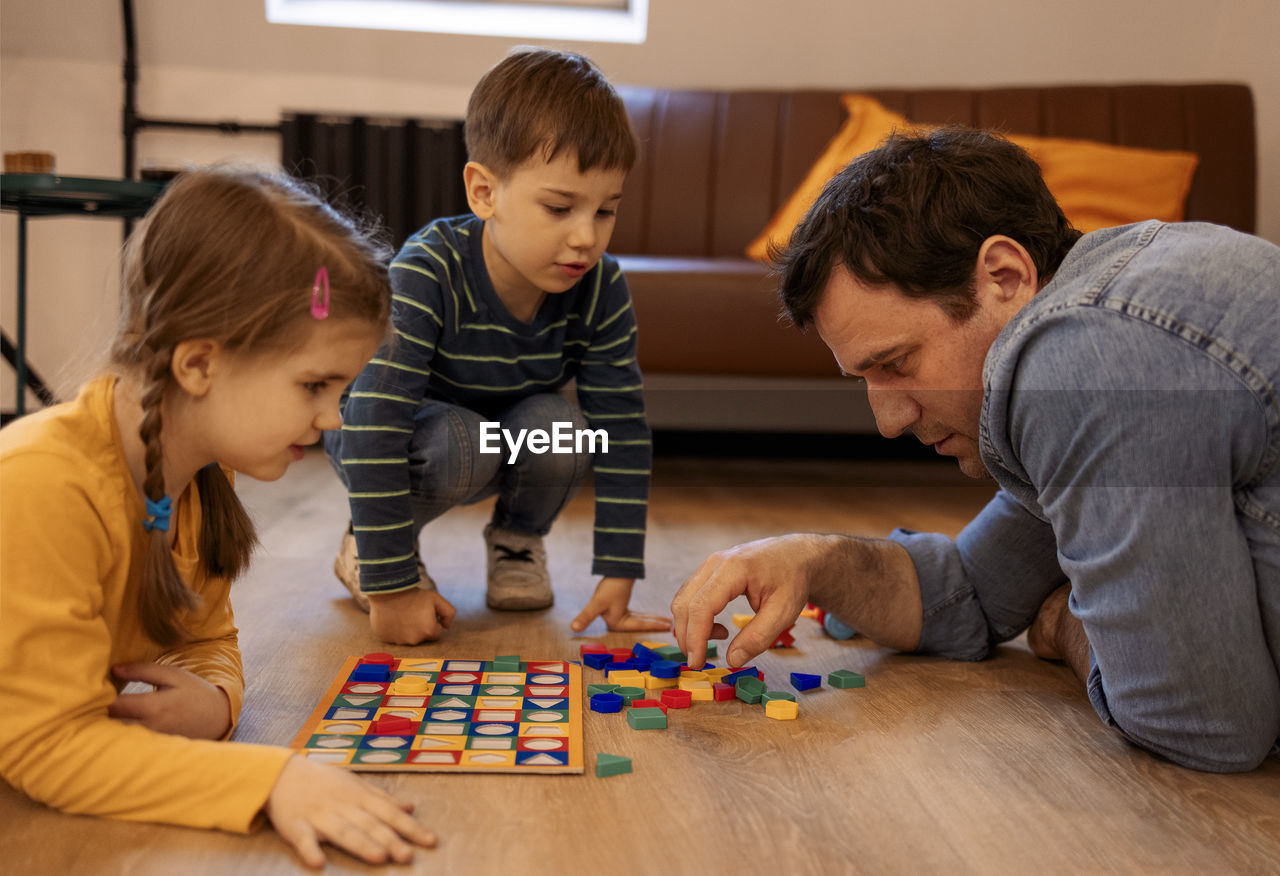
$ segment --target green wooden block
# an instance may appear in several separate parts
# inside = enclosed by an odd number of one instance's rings
[[[652,650],[662,659],[675,661],[682,663],[686,661],[686,656],[676,645],[667,645]]]
[[[616,693],[619,687],[618,685],[597,683],[588,685],[587,692],[589,697],[596,694],[603,693]]]
[[[865,687],[865,679],[863,675],[847,670],[837,670],[828,675],[828,684],[832,687],[843,689]]]
[[[599,752],[596,758],[596,777],[606,777],[630,773],[632,772],[632,763],[630,758]]]
[[[521,661],[519,656],[503,656],[494,658],[491,662],[491,671],[496,672],[521,672]]]
[[[761,696],[761,700],[764,704],[774,700],[783,700],[795,702],[797,699],[795,695],[784,691],[765,691]]]
[[[620,695],[623,699],[624,706],[630,706],[631,702],[636,699],[644,699],[646,694],[643,688],[631,686],[621,686],[612,692]]]
[[[667,716],[660,708],[650,707],[642,708],[628,708],[627,713],[627,720],[631,727],[636,730],[649,729],[667,729]]]
[[[741,677],[735,685],[735,696],[742,701],[751,704],[757,704],[761,702],[761,697],[765,688],[764,683],[757,678]]]
[[[713,658],[717,656],[718,652],[718,648],[716,642],[708,642],[706,646],[706,658]]]

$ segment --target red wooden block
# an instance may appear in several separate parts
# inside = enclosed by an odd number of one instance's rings
[[[618,649],[608,649],[608,651],[613,657],[615,662],[623,662],[631,658],[632,654],[631,649],[623,648]]]
[[[589,653],[609,653],[610,649],[602,643],[585,643],[580,646],[580,654],[584,656]]]
[[[661,701],[671,708],[676,709],[683,709],[690,708],[692,703],[692,693],[686,690],[672,689],[666,689],[661,692]]]
[[[367,653],[357,661],[361,664],[385,665],[389,666],[395,662],[395,658],[391,654],[380,652]]]
[[[658,708],[662,710],[665,715],[667,711],[668,706],[657,700],[649,699],[643,699],[641,700],[633,700],[630,705],[631,708]]]
[[[736,693],[734,686],[723,683],[717,682],[712,685],[714,701],[725,701],[735,699]]]
[[[416,722],[404,716],[385,714],[371,722],[369,729],[373,735],[412,735],[417,727]]]
[[[788,648],[793,646],[795,640],[789,631],[793,628],[789,628],[779,636],[772,646],[774,648]]]

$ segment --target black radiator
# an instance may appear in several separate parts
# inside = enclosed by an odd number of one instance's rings
[[[461,173],[466,160],[462,121],[352,117],[290,112],[282,118],[282,168],[296,176],[317,183],[336,205],[360,211],[386,228],[391,244],[397,248],[411,233],[435,218],[468,212]]]

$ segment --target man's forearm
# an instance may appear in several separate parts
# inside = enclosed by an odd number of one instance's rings
[[[915,568],[906,549],[891,540],[842,535],[815,535],[815,548],[809,572],[810,600],[876,643],[902,651],[916,650],[920,641],[922,618],[920,588]]]

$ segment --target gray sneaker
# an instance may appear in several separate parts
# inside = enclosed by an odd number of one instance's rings
[[[489,607],[498,610],[532,610],[550,607],[554,600],[547,565],[545,546],[542,537],[495,528],[492,524],[484,528],[487,562],[487,579],[486,602]]]
[[[359,608],[365,612],[369,612],[369,597],[360,590],[359,565],[356,541],[352,532],[348,529],[343,536],[339,552],[334,563],[334,572],[336,576],[349,592]],[[423,561],[419,558],[416,562],[419,579],[416,585],[422,590],[437,591],[436,584],[427,573]]]

